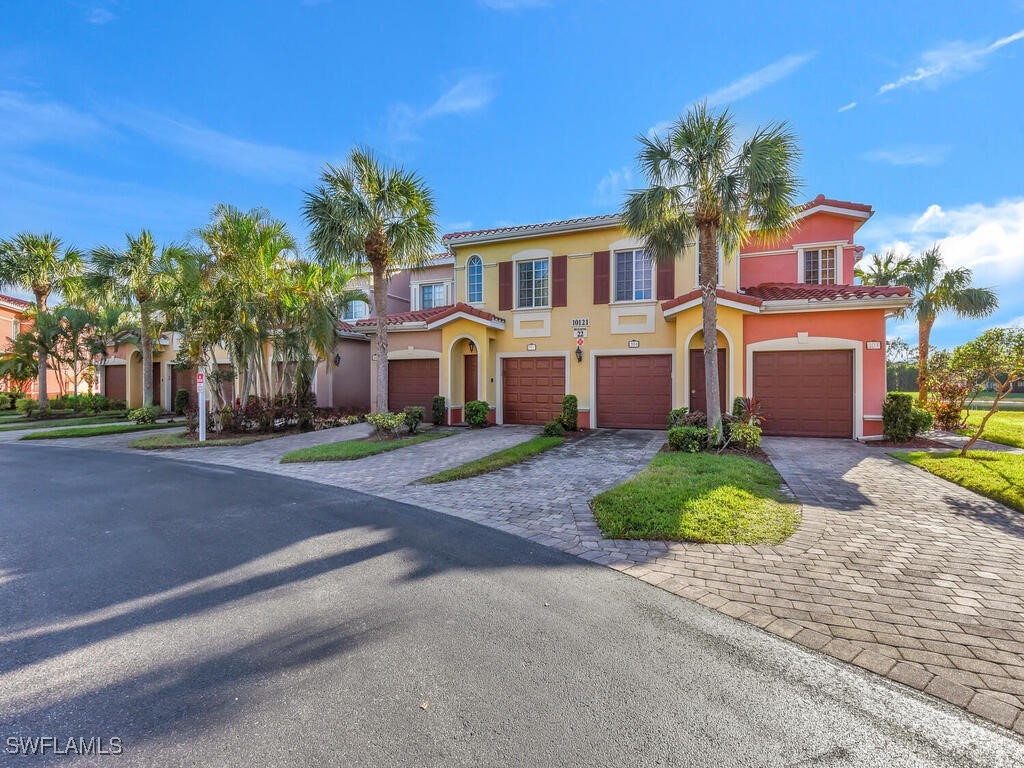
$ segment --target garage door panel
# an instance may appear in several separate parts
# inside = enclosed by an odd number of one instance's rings
[[[502,363],[502,417],[505,424],[545,424],[560,415],[562,402],[565,392],[565,359],[561,357],[527,357],[523,358],[503,358]]]
[[[672,386],[672,361],[670,355],[624,355],[597,357],[597,390],[596,394],[597,414],[597,426],[627,428],[664,429],[667,415],[671,408]]]
[[[850,350],[808,350],[804,351],[761,352],[754,353],[754,394],[760,402],[766,421],[764,434],[779,435],[831,437],[851,437],[853,428],[853,356]]]
[[[439,394],[439,376],[440,364],[438,359],[391,360],[388,364],[388,406],[390,411],[397,412],[409,406],[419,406],[424,408],[427,414],[431,412],[433,398]]]
[[[126,400],[126,366],[122,365],[109,365],[105,367],[105,380],[104,385],[106,398],[113,400]]]

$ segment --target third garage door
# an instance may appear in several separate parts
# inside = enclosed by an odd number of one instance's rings
[[[766,420],[764,432],[769,435],[824,437],[853,437],[853,352],[848,350],[816,350],[802,351],[758,352],[753,355],[753,393],[760,402]]]
[[[597,356],[597,426],[606,427],[664,429],[671,406],[672,388],[672,364],[670,355]]]
[[[414,359],[410,360],[391,360],[388,364],[388,407],[391,412],[398,412],[408,406],[422,406],[428,418],[430,416],[433,398],[439,394],[439,361],[435,359]]]
[[[520,358],[506,358],[502,360],[502,388],[503,424],[545,424],[560,415],[565,389],[565,357],[524,357]]]

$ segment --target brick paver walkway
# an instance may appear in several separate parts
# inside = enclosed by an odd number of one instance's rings
[[[356,489],[451,514],[514,533],[616,569],[797,642],[933,695],[1024,734],[1024,516],[889,456],[881,450],[850,441],[779,438],[765,439],[765,449],[802,504],[802,525],[782,546],[760,547],[610,540],[602,538],[589,508],[590,498],[641,470],[663,443],[663,433],[636,431],[598,431],[515,466],[488,475],[441,485],[417,485],[415,479],[528,439],[536,428],[506,427],[458,435],[358,461],[300,465],[279,465],[278,456],[298,445],[362,436],[367,427],[359,425],[326,432],[278,439],[239,448],[189,449],[174,457],[261,470]],[[102,447],[120,448],[113,439]]]

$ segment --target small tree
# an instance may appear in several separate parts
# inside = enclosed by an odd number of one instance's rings
[[[960,455],[964,456],[982,435],[989,419],[998,409],[1001,399],[1012,392],[1015,383],[1024,381],[1024,328],[1016,327],[990,329],[976,339],[958,347],[953,354],[954,363],[960,368],[974,373],[976,383],[994,386],[994,395],[991,407],[981,420],[976,430],[961,450]]]
[[[927,388],[934,396],[921,405],[933,413],[935,424],[938,428],[952,431],[965,427],[964,413],[979,391],[978,381],[979,377],[975,370],[964,367],[963,362],[948,351],[940,350],[930,356],[928,366]]]

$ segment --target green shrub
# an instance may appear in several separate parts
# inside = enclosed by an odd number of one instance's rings
[[[143,407],[134,409],[128,412],[128,419],[138,424],[151,424],[155,423],[157,418],[162,414],[162,409],[155,406]]]
[[[190,392],[185,389],[180,389],[175,393],[174,402],[174,413],[178,415],[183,415],[191,403]]]
[[[12,405],[10,396],[6,393],[0,393],[0,410],[9,410]]]
[[[566,429],[560,419],[555,419],[545,424],[543,430],[543,435],[547,437],[560,437],[565,435]]]
[[[730,425],[728,438],[731,444],[738,446],[745,450],[753,450],[760,447],[762,436],[762,429],[758,424],[754,423],[735,422]]]
[[[920,434],[931,429],[934,423],[934,415],[929,411],[922,408],[914,407],[912,410],[912,419],[914,423],[915,434]]]
[[[914,411],[919,409],[913,408],[913,395],[897,392],[889,392],[882,406],[883,428],[883,433],[886,439],[895,442],[905,442],[911,440],[920,431],[918,427],[924,425],[924,416],[915,416]]]
[[[381,437],[392,437],[396,435],[405,422],[405,416],[401,413],[386,413],[381,413],[367,414],[366,419],[367,423],[374,427],[376,436]]]
[[[578,431],[578,399],[576,395],[569,394],[564,396],[563,400],[561,413],[558,419],[565,431]]]
[[[432,423],[436,426],[444,425],[446,414],[446,400],[444,396],[438,395],[433,398],[431,410],[432,412]]]
[[[673,427],[668,430],[668,444],[670,449],[690,453],[696,453],[706,449],[709,441],[709,433],[707,428],[689,425]]]
[[[404,424],[407,426],[410,434],[415,434],[424,419],[425,413],[425,409],[421,406],[407,406],[403,411]]]
[[[486,427],[488,423],[489,406],[487,402],[479,400],[475,400],[466,403],[464,411],[464,419],[469,426],[476,428]]]
[[[667,427],[670,428],[684,425],[686,422],[685,420],[689,412],[687,407],[670,410],[667,420]]]
[[[127,402],[124,400],[109,400],[109,410],[119,410],[123,411],[127,409]]]
[[[38,401],[32,398],[23,397],[16,400],[15,407],[17,412],[29,416],[38,409]]]

